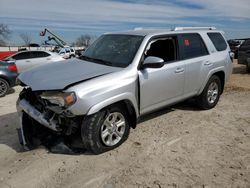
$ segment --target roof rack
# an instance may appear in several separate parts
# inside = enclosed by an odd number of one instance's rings
[[[216,28],[214,27],[176,27],[171,31],[178,31],[193,30],[216,30]]]

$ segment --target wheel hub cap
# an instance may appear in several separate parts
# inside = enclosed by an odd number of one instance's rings
[[[209,86],[207,95],[207,99],[210,104],[211,102],[211,104],[215,102],[218,96],[218,86],[216,82],[212,82]]]
[[[113,112],[109,114],[108,115],[104,121],[102,126],[101,127],[101,138],[103,143],[107,146],[113,146],[117,144],[122,138],[124,134],[125,130],[125,119],[123,115],[121,113],[117,112]]]
[[[6,92],[5,91],[7,88],[5,83],[0,81],[0,93]]]

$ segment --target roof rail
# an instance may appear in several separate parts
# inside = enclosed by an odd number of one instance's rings
[[[178,31],[193,30],[216,30],[216,28],[214,27],[176,27],[172,30],[174,31]]]

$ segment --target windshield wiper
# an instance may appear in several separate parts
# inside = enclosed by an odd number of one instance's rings
[[[90,57],[82,55],[83,56],[78,57],[81,59],[94,62],[99,63],[110,66],[114,65],[112,63],[101,59],[95,58]]]

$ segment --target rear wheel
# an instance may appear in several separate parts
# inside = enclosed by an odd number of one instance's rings
[[[208,81],[202,93],[198,96],[197,101],[199,105],[202,109],[210,109],[216,106],[220,97],[221,91],[221,82],[219,77],[215,75],[213,75]]]
[[[0,79],[0,97],[2,97],[6,95],[6,94],[9,90],[9,83],[5,80],[1,78]]]
[[[95,114],[86,117],[86,118],[83,122],[81,129],[82,138],[84,145],[86,149],[91,151],[96,154],[99,154],[113,149],[117,147],[123,143],[128,137],[130,129],[128,118],[128,114],[126,110],[121,106],[115,105],[100,111]]]

